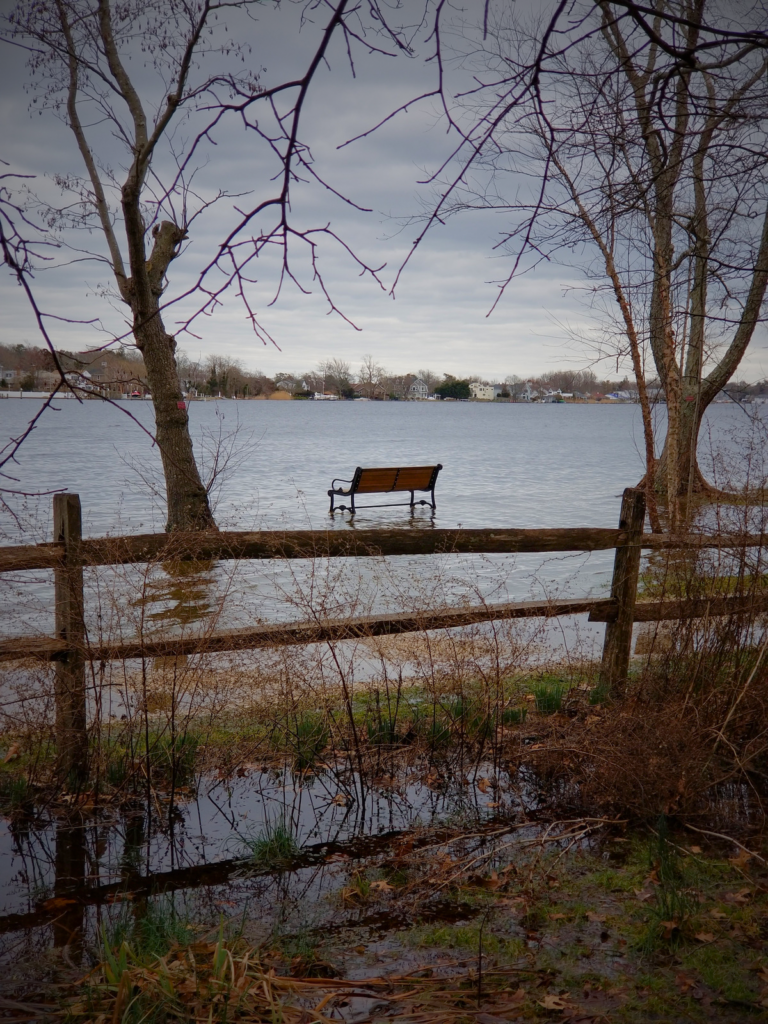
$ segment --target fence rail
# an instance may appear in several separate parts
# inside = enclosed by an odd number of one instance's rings
[[[754,614],[768,611],[768,595],[636,602],[641,550],[742,549],[765,546],[766,535],[644,534],[645,496],[639,488],[624,491],[618,529],[586,528],[542,529],[379,529],[340,531],[286,531],[153,534],[92,539],[82,539],[80,499],[76,494],[54,495],[54,543],[0,547],[0,573],[54,569],[55,605],[55,637],[10,637],[0,641],[0,662],[31,657],[55,662],[56,739],[64,770],[76,774],[84,771],[87,748],[85,678],[85,662],[186,655],[334,641],[454,627],[495,620],[589,613],[590,621],[607,623],[600,675],[611,690],[622,685],[628,674],[633,622]],[[473,554],[578,552],[616,549],[610,598],[488,604],[313,621],[281,623],[189,636],[150,636],[111,643],[90,644],[84,624],[83,569],[88,567],[197,559],[298,559]]]
[[[719,548],[728,549],[763,546],[768,538],[765,534],[722,535],[688,534],[683,535],[647,534],[631,539],[625,530],[602,528],[555,528],[549,529],[430,529],[407,531],[400,529],[373,529],[350,532],[313,530],[285,531],[154,534],[87,539],[68,549],[63,543],[45,543],[34,545],[0,546],[0,573],[61,568],[66,564],[90,567],[183,559],[247,559],[408,556],[439,554],[499,554],[573,552],[618,549],[631,546],[652,550]]]

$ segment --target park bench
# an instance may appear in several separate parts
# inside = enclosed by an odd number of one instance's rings
[[[355,496],[359,494],[410,492],[410,502],[388,503],[384,505],[361,506],[365,508],[384,507],[409,504],[411,508],[418,504],[425,505],[430,504],[432,509],[436,509],[434,493],[437,477],[443,465],[439,464],[432,466],[389,468],[365,468],[357,467],[351,480],[334,479],[328,494],[331,500],[330,513],[334,512],[334,500],[337,495],[350,498],[350,505],[339,505],[337,510],[355,512]],[[414,491],[430,492],[431,502],[423,499],[416,502]]]

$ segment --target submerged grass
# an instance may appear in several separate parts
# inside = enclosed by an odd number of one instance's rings
[[[124,949],[123,961],[128,955],[136,963],[146,964],[167,955],[170,950],[191,943],[195,931],[185,904],[168,896],[161,896],[144,901],[139,911],[124,904],[118,914],[110,918],[103,926],[101,932],[101,948],[106,958],[113,957]]]
[[[267,822],[259,833],[243,840],[252,863],[260,869],[267,870],[275,870],[286,866],[298,855],[300,848],[293,830],[284,815],[272,821]]]

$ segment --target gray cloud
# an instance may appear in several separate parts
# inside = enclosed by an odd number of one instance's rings
[[[575,270],[549,265],[514,282],[492,317],[486,316],[498,292],[490,281],[505,277],[510,262],[491,251],[504,227],[503,216],[490,212],[460,216],[435,229],[410,263],[393,299],[387,292],[418,228],[406,220],[429,205],[433,187],[418,184],[426,169],[434,170],[450,151],[454,141],[446,133],[435,101],[422,101],[369,138],[339,150],[343,141],[369,128],[399,104],[434,86],[435,67],[423,61],[429,45],[420,37],[416,59],[356,55],[356,78],[352,77],[338,42],[308,104],[301,134],[312,149],[318,171],[338,190],[373,213],[358,213],[316,183],[296,186],[292,213],[301,227],[330,225],[371,266],[387,265],[381,275],[385,290],[360,272],[343,250],[328,240],[320,242],[320,267],[336,304],[362,331],[357,331],[328,312],[305,256],[297,255],[296,269],[309,297],[289,285],[272,307],[279,266],[274,256],[261,258],[249,298],[282,351],[261,344],[255,337],[233,292],[214,316],[196,320],[193,330],[200,338],[181,335],[178,343],[192,355],[223,351],[268,372],[307,369],[331,354],[355,362],[368,351],[392,371],[403,372],[427,365],[454,373],[530,374],[556,364],[584,365],[588,354],[575,348],[564,323],[590,335],[595,326],[574,289],[583,283]],[[217,205],[194,223],[185,252],[171,267],[169,297],[186,291],[236,219],[235,204],[247,209],[272,192],[276,166],[265,147],[233,117],[215,130],[193,185],[203,199],[212,197],[218,187],[251,195]],[[51,113],[29,117],[22,52],[6,46],[0,76],[0,108],[5,138],[2,155],[15,171],[37,175],[42,191],[55,191],[46,174],[82,172],[70,132]],[[128,328],[118,302],[109,303],[97,293],[108,281],[107,267],[93,262],[77,262],[39,273],[35,284],[43,308],[74,319],[96,318],[106,331],[119,334]],[[235,30],[254,32],[254,65],[264,67],[265,85],[300,71],[318,36],[314,25],[298,26],[302,8],[288,3],[280,8],[265,8],[257,23],[240,23]],[[19,291],[6,277],[0,283],[3,342],[36,341],[35,326]],[[52,335],[60,347],[80,347],[108,340],[97,328],[53,322]],[[744,368],[745,376],[765,374],[764,331],[756,340]],[[92,129],[114,167],[126,161],[103,127]],[[194,312],[195,300],[185,300],[166,311],[168,327]],[[78,245],[104,253],[102,239],[96,233],[78,238]],[[154,82],[137,57],[133,64],[147,93]],[[195,133],[195,119],[177,129],[177,145]],[[482,0],[471,0],[466,17],[481,14]],[[170,168],[167,156],[157,164],[160,172]]]

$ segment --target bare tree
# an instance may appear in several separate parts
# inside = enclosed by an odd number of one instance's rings
[[[350,363],[338,358],[331,358],[318,365],[324,380],[325,388],[335,392],[339,398],[350,397],[352,392],[352,373]]]
[[[386,374],[385,370],[381,365],[377,363],[372,355],[368,354],[363,356],[361,364],[360,370],[357,376],[358,381],[361,386],[364,397],[370,398],[374,398],[381,387]]]
[[[768,192],[763,171],[768,154],[765,130],[767,54],[763,45],[730,37],[729,30],[766,17],[763,3],[738,11],[715,0],[678,0],[653,3],[652,31],[636,20],[645,10],[622,4],[585,0],[568,8],[576,29],[561,25],[562,36],[551,54],[538,31],[527,32],[519,21],[497,25],[491,34],[496,48],[486,44],[485,68],[493,67],[494,82],[483,81],[495,112],[505,83],[523,81],[535,63],[551,75],[497,119],[473,162],[490,170],[489,188],[465,173],[451,192],[453,204],[506,210],[514,220],[503,241],[513,258],[512,271],[499,287],[544,259],[573,263],[569,254],[578,252],[577,265],[589,272],[599,304],[604,283],[612,299],[608,323],[633,365],[643,408],[649,499],[654,488],[665,495],[672,529],[677,525],[680,497],[707,488],[696,463],[697,439],[703,412],[736,370],[761,318],[768,276]],[[666,397],[668,421],[665,448],[657,460],[645,382],[646,343]],[[510,204],[500,193],[505,175],[512,179],[518,196]],[[522,177],[534,182],[526,201],[519,200]],[[584,261],[584,245],[594,258]]]
[[[321,179],[299,131],[302,114],[316,71],[327,63],[330,40],[342,34],[350,61],[355,45],[367,52],[410,53],[404,35],[390,29],[375,0],[368,9],[375,40],[367,42],[361,11],[346,0],[330,0],[315,7],[304,28],[322,11],[328,16],[302,74],[264,88],[250,54],[255,12],[261,0],[136,0],[20,0],[2,24],[2,37],[29,49],[37,109],[53,108],[70,128],[83,166],[83,176],[56,177],[66,197],[58,206],[46,196],[37,196],[50,224],[64,236],[67,228],[101,232],[106,247],[87,254],[110,269],[118,301],[129,309],[129,328],[145,363],[155,411],[156,439],[162,458],[167,497],[168,530],[215,528],[203,480],[196,466],[175,356],[176,342],[164,324],[168,275],[198,215],[215,202],[230,197],[224,191],[206,198],[196,193],[191,183],[213,131],[226,117],[237,117],[254,138],[261,140],[276,161],[274,192],[251,209],[240,209],[214,256],[201,270],[194,290],[203,297],[196,315],[212,312],[233,285],[258,336],[268,338],[248,300],[253,260],[277,247],[282,253],[282,279],[300,285],[291,258],[292,246],[304,246],[313,274],[332,310],[338,312],[325,286],[317,261],[317,246],[322,237],[338,243],[353,260],[357,258],[328,225],[298,229],[290,218],[291,187],[302,176],[334,191]],[[376,276],[375,270],[357,259],[359,272]],[[257,228],[258,218],[274,213],[273,221]],[[253,114],[256,103],[264,107],[261,119]],[[73,243],[82,260],[82,245]]]

